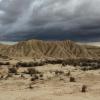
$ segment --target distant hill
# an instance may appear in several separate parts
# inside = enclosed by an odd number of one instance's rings
[[[0,44],[0,54],[5,55],[3,56],[18,57],[32,57],[36,58],[39,57],[37,58],[42,57],[47,57],[62,58],[75,58],[79,57],[83,58],[86,57],[90,58],[92,57],[96,57],[96,54],[94,53],[92,53],[92,51],[87,49],[85,46],[78,45],[78,44],[74,42],[69,40],[63,41],[50,41],[34,40],[30,40],[26,41],[23,41],[13,45],[4,45]]]
[[[83,43],[79,43],[79,42],[76,44],[83,46],[90,52],[91,52],[97,56],[95,57],[100,57],[100,42],[93,42]]]
[[[96,46],[88,45],[84,45],[85,47],[88,51],[93,53],[96,54],[97,57],[100,57],[100,46]]]
[[[89,46],[93,46],[100,47],[100,42],[84,42],[80,43],[82,42],[77,42],[77,44],[85,45]]]
[[[9,45],[13,45],[17,43],[18,42],[6,41],[0,41],[1,44]]]

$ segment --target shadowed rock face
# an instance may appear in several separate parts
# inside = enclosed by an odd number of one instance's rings
[[[70,58],[83,57],[81,58],[85,57],[89,57],[88,58],[92,57],[96,57],[96,55],[92,53],[92,52],[88,50],[83,46],[79,45],[74,42],[69,40],[63,41],[50,41],[34,40],[27,40],[29,41],[24,41],[20,42],[17,44],[10,46],[0,46],[1,54],[4,55],[14,57],[49,57],[64,58]]]

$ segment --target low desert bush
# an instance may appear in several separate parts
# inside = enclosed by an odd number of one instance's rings
[[[10,68],[8,68],[8,72],[11,73],[17,74],[17,69],[14,67]]]
[[[66,74],[66,76],[70,76],[71,74],[71,72],[69,70]]]
[[[55,73],[55,75],[60,75],[64,74],[64,71],[60,71],[56,70]]]
[[[31,67],[42,66],[46,63],[44,62],[40,61],[42,62],[19,62],[16,64],[17,66],[26,67]]]
[[[10,65],[10,62],[0,62],[0,65]]]
[[[87,66],[83,67],[82,66],[81,70],[85,71],[89,70],[85,67]]]
[[[76,82],[75,78],[74,77],[70,77],[70,82]]]
[[[18,62],[16,65],[16,66],[27,67],[33,67],[33,62]]]
[[[0,77],[0,79],[1,81],[4,77],[2,74]]]
[[[40,78],[44,77],[43,76],[43,74],[40,74]]]
[[[24,74],[21,74],[20,78],[21,76],[21,78],[25,78]]]
[[[26,72],[32,76],[34,74],[40,74],[40,72],[34,68],[29,68],[26,70],[28,71]]]
[[[28,86],[29,89],[33,89],[32,84],[29,84],[29,88]]]
[[[34,75],[31,79],[31,81],[35,81],[39,79],[40,78],[36,75]]]
[[[62,64],[63,60],[61,59],[47,59],[45,63],[50,64]]]
[[[83,85],[81,91],[82,92],[84,93],[87,92],[87,86],[85,85]]]
[[[65,67],[66,65],[66,63],[64,62],[62,62],[62,67]]]

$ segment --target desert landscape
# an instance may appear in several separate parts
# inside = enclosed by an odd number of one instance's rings
[[[100,100],[100,31],[100,0],[0,0],[0,100]]]
[[[100,51],[100,47],[98,46],[78,44],[75,42],[69,40],[61,41],[52,41],[32,40],[27,40],[29,41],[24,41],[11,45],[0,44],[0,100],[96,100],[100,100],[100,57],[99,53]]]

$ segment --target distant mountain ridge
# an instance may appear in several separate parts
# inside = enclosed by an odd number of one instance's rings
[[[75,58],[79,57],[83,58],[86,57],[90,58],[92,57],[96,57],[96,54],[91,52],[92,51],[87,50],[87,48],[85,48],[85,47],[74,42],[69,40],[61,41],[48,41],[38,40],[32,39],[34,40],[23,41],[13,45],[8,46],[4,45],[0,45],[0,54],[7,56],[14,57],[32,57],[36,58],[43,57],[47,57],[62,58]]]
[[[13,45],[19,42],[6,41],[0,41],[1,44],[8,45]]]
[[[100,42],[77,42],[77,44],[85,45],[94,46],[100,47]]]

